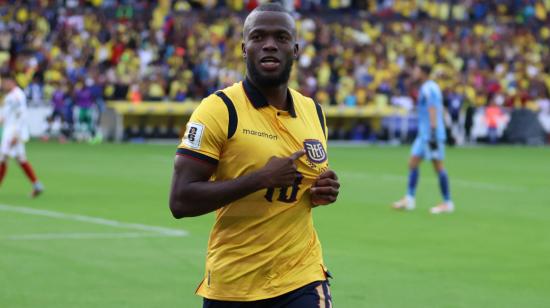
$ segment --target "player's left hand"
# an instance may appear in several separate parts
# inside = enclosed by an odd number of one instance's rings
[[[17,137],[13,137],[10,142],[10,146],[12,147],[16,145],[18,141],[18,138]]]
[[[340,184],[337,177],[336,173],[332,170],[328,170],[320,175],[312,186],[310,190],[311,194],[311,201],[314,206],[323,205],[327,205],[332,203],[336,201],[339,193]]]

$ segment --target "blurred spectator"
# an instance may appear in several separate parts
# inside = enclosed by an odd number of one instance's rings
[[[54,85],[56,89],[54,91],[51,99],[52,111],[51,115],[47,119],[47,125],[46,133],[42,139],[46,141],[53,137],[58,137],[60,142],[63,143],[67,140],[68,135],[66,119],[68,107],[66,89],[65,85],[61,85],[60,83],[55,83]]]
[[[93,121],[93,115],[94,99],[91,87],[93,85],[93,81],[90,79],[85,80],[87,81],[82,80],[78,81],[75,87],[74,96],[74,100],[77,108],[76,111],[78,115],[77,118],[77,140],[90,140],[95,133],[95,127]]]
[[[448,89],[445,94],[445,101],[450,119],[450,126],[451,136],[453,140],[455,140],[456,144],[460,145],[464,143],[463,117],[463,108],[465,99],[462,87],[458,87],[453,89]]]
[[[43,91],[43,84],[40,80],[40,76],[37,74],[35,74],[32,79],[31,83],[25,88],[25,94],[26,94],[29,105],[30,106],[34,106],[42,104],[43,96],[44,98]]]
[[[547,142],[550,143],[550,99],[547,97],[543,97],[538,100],[538,106],[540,110],[538,118],[547,136]]]
[[[282,3],[297,14],[298,36],[301,52],[292,74],[291,85],[326,105],[361,106],[372,104],[381,107],[390,104],[409,107],[417,87],[409,81],[410,68],[419,63],[430,64],[434,69],[435,77],[445,93],[455,137],[463,135],[460,125],[465,121],[467,135],[476,108],[487,105],[489,98],[497,95],[503,99],[505,108],[535,106],[538,99],[548,97],[550,86],[550,1],[482,0],[455,1],[359,0],[286,0]],[[57,83],[65,79],[70,85],[92,77],[92,102],[101,112],[106,99],[129,100],[135,103],[151,101],[172,101],[184,103],[189,100],[198,100],[217,89],[241,80],[245,69],[241,53],[242,12],[253,8],[265,0],[131,1],[96,0],[86,1],[66,1],[64,7],[53,1],[14,2],[0,8],[0,71],[12,70],[33,104],[50,101]],[[68,97],[78,97],[68,86]],[[469,112],[465,118],[463,114],[468,107]]]
[[[488,131],[488,139],[490,144],[496,144],[498,140],[498,130],[499,124],[503,117],[503,114],[500,107],[492,100],[489,105],[485,109],[485,121],[487,125]]]

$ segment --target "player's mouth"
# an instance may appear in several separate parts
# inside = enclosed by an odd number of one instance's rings
[[[280,63],[279,59],[276,58],[271,56],[267,56],[260,59],[260,64],[263,69],[269,71],[273,71],[279,68],[280,64]]]

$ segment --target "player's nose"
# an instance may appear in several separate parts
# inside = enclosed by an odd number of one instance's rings
[[[273,36],[268,36],[264,42],[263,47],[262,45],[262,50],[267,51],[277,51],[278,49],[278,45],[277,47],[276,41]]]

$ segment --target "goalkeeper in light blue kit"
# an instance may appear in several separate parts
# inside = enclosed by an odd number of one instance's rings
[[[393,204],[393,208],[399,210],[413,210],[415,207],[415,199],[416,189],[419,177],[419,166],[422,159],[431,160],[438,175],[440,188],[443,199],[443,202],[436,206],[431,208],[430,212],[433,214],[450,213],[454,211],[454,205],[451,199],[448,176],[444,168],[445,146],[446,136],[444,122],[444,116],[443,97],[440,88],[436,82],[430,79],[431,66],[421,65],[414,68],[413,78],[422,84],[419,92],[417,108],[418,112],[418,134],[413,144],[409,164],[408,190],[406,196]]]

